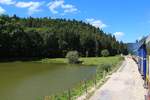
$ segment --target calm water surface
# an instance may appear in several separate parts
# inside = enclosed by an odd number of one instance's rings
[[[91,67],[76,65],[53,64],[47,64],[28,62],[16,62],[14,63],[0,63],[0,100],[37,100],[39,97],[46,96],[56,93],[61,92],[68,89],[69,88],[73,87],[77,84],[82,80],[85,80],[89,78],[94,75],[96,71],[96,67]]]

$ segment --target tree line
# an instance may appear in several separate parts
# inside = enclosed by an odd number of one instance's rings
[[[53,19],[49,17],[39,18],[27,17],[29,18],[21,18],[15,15],[13,16],[4,15],[0,15],[0,58],[7,58],[24,57],[28,58],[37,57],[65,57],[66,53],[69,51],[75,50],[79,52],[80,56],[101,56],[101,51],[105,49],[109,51],[110,55],[114,55],[121,54],[121,53],[126,54],[128,53],[126,44],[123,43],[116,40],[115,36],[114,36],[110,34],[106,33],[101,29],[94,27],[91,25],[82,21],[78,21],[74,19],[73,20],[61,19]]]

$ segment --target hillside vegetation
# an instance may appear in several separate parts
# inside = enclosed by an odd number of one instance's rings
[[[57,19],[53,19],[45,17],[43,18],[32,18],[34,17],[22,18],[15,16],[17,15],[12,16],[2,15],[0,17],[0,57],[3,58],[19,58],[24,57],[22,58],[43,57],[65,57],[66,53],[69,51],[75,50],[79,52],[80,56],[101,56],[101,51],[105,49],[109,51],[110,55],[116,55],[122,53],[126,54],[127,53],[127,49],[126,45],[122,42],[117,41],[115,37],[110,34],[106,34],[102,29],[96,28],[91,25],[84,22],[75,20]]]

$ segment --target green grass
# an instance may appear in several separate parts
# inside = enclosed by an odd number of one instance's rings
[[[115,64],[119,62],[120,58],[120,56],[114,56],[110,57],[94,57],[80,58],[81,59],[79,60],[84,62],[81,64],[86,65],[93,65],[97,66],[103,64],[107,64],[105,63],[110,64]],[[53,59],[49,58],[45,58],[47,59],[43,59],[37,62],[46,63],[58,63],[67,64],[68,62],[66,58],[51,58]]]
[[[86,85],[88,89],[89,89],[95,85],[95,81],[98,82],[103,79],[109,74],[115,71],[120,67],[116,65],[120,63],[123,61],[123,57],[118,56],[114,56],[112,57],[92,57],[84,58],[80,58],[80,61],[83,61],[83,65],[93,66],[97,66],[96,72],[96,76],[95,74],[94,77],[89,80],[86,80]],[[71,100],[75,100],[75,98],[81,95],[85,92],[85,81],[81,81],[81,82],[74,87],[74,88],[68,90],[70,90]],[[66,58],[62,58],[50,59],[46,58],[48,59],[43,59],[40,61],[37,62],[46,63],[59,63],[66,64],[68,63]],[[68,98],[68,91],[64,91],[64,92],[60,94],[56,94],[52,96],[50,100],[67,100]]]
[[[85,58],[81,58],[79,59],[84,62],[82,63],[85,65],[98,65],[96,66],[103,64],[114,64],[118,63],[119,59],[120,61],[120,56],[116,56],[112,57],[93,57]]]
[[[58,63],[67,64],[68,63],[66,58],[45,58],[47,59],[43,59],[39,61],[36,62],[47,63]]]

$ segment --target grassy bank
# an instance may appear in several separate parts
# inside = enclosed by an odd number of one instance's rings
[[[97,66],[103,64],[117,64],[120,60],[120,56],[116,56],[112,57],[97,57],[83,58],[79,59],[84,62],[82,63],[85,65],[93,65]]]
[[[112,57],[94,57],[80,58],[81,59],[79,60],[84,62],[81,64],[86,65],[93,65],[97,66],[103,64],[115,64],[119,62],[120,60],[120,56],[114,56]],[[37,62],[46,63],[58,63],[67,64],[68,62],[66,58],[55,58],[51,59],[49,58],[45,58],[47,59],[43,59]]]
[[[82,95],[82,94],[87,92],[87,91],[91,89],[91,87],[98,85],[97,83],[103,79],[110,73],[118,69],[119,66],[116,66],[123,61],[123,58],[119,56],[115,56],[113,57],[92,57],[84,58],[80,58],[80,61],[83,61],[83,65],[92,65],[97,66],[96,70],[96,74],[90,78],[91,79],[84,81],[86,80],[82,81],[73,88],[69,89],[68,90],[63,92],[64,93],[56,94],[52,95],[54,96],[47,97],[45,97],[50,99],[43,99],[46,100],[73,100],[77,98],[77,97]],[[54,59],[44,59],[38,62],[47,63],[60,63],[67,64],[67,60],[64,58],[58,58]]]

